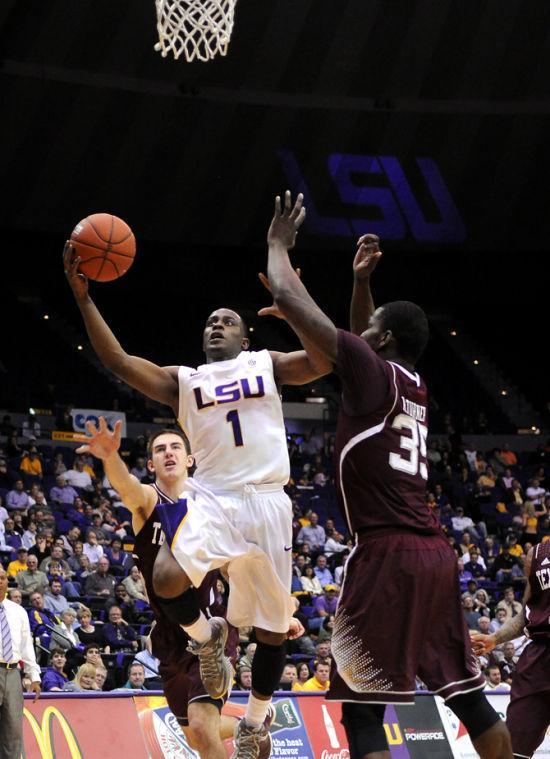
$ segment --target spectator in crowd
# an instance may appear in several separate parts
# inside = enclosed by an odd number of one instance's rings
[[[50,666],[47,668],[42,677],[42,690],[45,692],[62,691],[67,683],[68,678],[64,671],[67,662],[65,652],[62,648],[53,648],[50,653]]]
[[[53,579],[50,583],[49,591],[44,594],[44,602],[45,608],[57,615],[60,616],[62,612],[69,609],[70,607],[69,603],[66,597],[62,595],[62,584],[60,580]]]
[[[479,551],[476,547],[472,547],[469,554],[469,558],[464,565],[465,570],[471,573],[472,577],[477,580],[484,580],[486,576],[486,570],[485,563],[482,557],[480,556]]]
[[[507,619],[507,614],[505,609],[501,607],[496,609],[495,618],[491,621],[489,629],[489,634],[496,633],[503,626]]]
[[[327,558],[323,555],[319,555],[315,563],[314,572],[320,583],[323,588],[327,585],[334,585],[334,578],[327,565]]]
[[[83,545],[82,541],[77,540],[72,547],[73,551],[72,555],[68,558],[67,562],[71,571],[76,578],[81,567],[80,562],[80,557],[84,555],[83,552]]]
[[[73,573],[68,563],[64,558],[64,553],[62,547],[59,545],[54,544],[51,549],[50,555],[44,559],[40,564],[40,571],[47,573],[50,571],[50,566],[52,562],[56,562],[63,570],[64,573],[70,578]]]
[[[511,554],[512,542],[507,538],[507,542],[503,545],[502,550],[493,563],[493,570],[496,582],[500,584],[506,583],[516,579],[523,579],[523,571],[517,558]]]
[[[100,560],[104,555],[104,551],[103,546],[99,544],[96,532],[90,528],[87,533],[86,541],[83,546],[83,552],[87,557],[94,568],[98,566]]]
[[[513,641],[509,641],[504,643],[502,648],[503,656],[499,663],[502,679],[506,683],[511,685],[513,677],[516,671],[516,667],[519,657],[515,655],[515,645]]]
[[[477,630],[483,634],[489,634],[490,630],[490,621],[491,623],[490,617],[486,616],[480,616],[477,625]]]
[[[103,629],[103,625],[96,624],[93,622],[91,610],[82,604],[76,615],[79,623],[78,632],[79,638],[87,647],[94,646],[99,650],[109,653],[109,648],[106,641]]]
[[[76,572],[75,579],[80,583],[81,587],[85,588],[85,584],[86,580],[94,571],[87,556],[83,553],[79,558],[78,562],[79,568]]]
[[[149,634],[145,639],[145,645],[144,649],[136,654],[134,661],[139,663],[144,666],[145,681],[145,685],[148,690],[155,688],[155,683],[162,691],[162,680],[159,673],[160,662],[152,653],[151,638]]]
[[[15,458],[23,454],[23,449],[19,446],[18,441],[18,437],[16,429],[9,436],[5,448],[5,453],[8,458]]]
[[[490,600],[489,595],[485,589],[481,588],[476,590],[474,597],[474,610],[479,612],[490,619],[491,613],[489,604]]]
[[[26,442],[35,440],[41,437],[41,427],[36,417],[35,413],[31,411],[22,423],[21,434]]]
[[[257,646],[257,644],[253,642],[248,644],[246,648],[245,653],[239,660],[237,667],[237,671],[242,667],[248,667],[251,671],[253,661]]]
[[[130,469],[130,474],[134,475],[140,482],[147,477],[149,473],[146,466],[146,457],[142,456],[137,456],[134,466]]]
[[[327,539],[324,546],[324,555],[329,559],[337,555],[345,552],[349,552],[349,548],[344,541],[344,536],[335,529],[326,530]]]
[[[285,665],[280,681],[279,686],[279,690],[291,690],[293,685],[297,680],[297,668],[295,664],[290,662]]]
[[[65,464],[62,453],[58,451],[54,456],[52,463],[52,470],[54,475],[58,476],[63,474],[67,472],[67,467]]]
[[[247,666],[239,667],[236,679],[235,690],[244,691],[250,691],[252,687],[252,673],[251,668]]]
[[[317,514],[312,511],[309,516],[310,524],[301,528],[296,539],[296,543],[300,545],[306,542],[310,544],[310,549],[315,553],[317,553],[323,549],[326,539],[325,530],[319,523],[319,518]]]
[[[335,615],[338,601],[338,588],[333,584],[329,584],[324,587],[324,594],[316,597],[314,601],[315,615],[317,615],[309,620],[309,626],[312,631],[320,628],[326,616]]]
[[[311,672],[308,663],[305,661],[301,661],[297,666],[297,678],[293,684],[291,689],[294,691],[298,691],[303,690],[303,685],[309,680],[311,676]]]
[[[25,490],[23,478],[17,478],[14,483],[13,489],[8,492],[6,496],[6,508],[10,511],[21,511],[26,512],[29,507],[29,497]]]
[[[134,661],[129,664],[127,671],[127,680],[123,687],[115,690],[146,690],[145,685],[145,671],[143,665],[138,662]]]
[[[130,624],[144,623],[148,618],[144,619],[142,614],[136,605],[136,600],[130,597],[126,589],[125,585],[120,582],[115,585],[114,598],[109,598],[105,603],[105,609],[108,613],[109,608],[113,605],[120,607],[124,620]]]
[[[105,551],[106,555],[109,560],[111,569],[116,568],[122,573],[127,571],[131,564],[132,560],[130,554],[122,549],[122,540],[118,537],[114,537],[111,542],[110,546]]]
[[[296,688],[296,682],[293,686],[292,690],[313,691],[325,691],[329,689],[330,685],[330,664],[322,659],[318,659],[315,664],[313,676],[306,681],[301,688]]]
[[[309,593],[313,596],[320,596],[324,592],[320,582],[311,565],[305,565],[300,579],[301,585],[303,591]]]
[[[17,550],[17,558],[9,563],[7,568],[7,572],[8,578],[12,579],[16,578],[18,573],[27,569],[27,560],[28,554],[27,549],[21,546]]]
[[[511,450],[509,443],[504,443],[500,451],[500,459],[505,467],[515,467],[518,462],[517,456],[515,452]]]
[[[76,613],[73,609],[69,608],[60,613],[61,623],[53,627],[50,645],[50,652],[54,649],[62,649],[70,660],[68,666],[70,670],[74,663],[76,655],[81,648],[81,642],[78,635],[73,628],[76,618]]]
[[[475,597],[478,590],[478,582],[474,579],[472,579],[467,582],[465,591],[462,595],[463,599],[467,596],[471,597],[474,604],[473,607],[475,611]]]
[[[129,574],[122,582],[130,597],[147,603],[147,599],[144,581],[138,568],[135,564],[131,569]]]
[[[85,470],[85,463],[81,457],[76,457],[73,464],[73,468],[69,470],[65,473],[65,477],[68,483],[75,488],[87,491],[92,491],[93,489],[92,479],[88,471]]]
[[[74,679],[69,682],[64,686],[63,691],[68,692],[99,691],[99,688],[96,682],[96,669],[94,665],[88,663],[84,663],[79,667]]]
[[[536,506],[540,506],[543,504],[545,495],[545,489],[541,487],[539,479],[535,477],[530,481],[530,485],[526,490],[525,494],[528,500],[535,504]]]
[[[480,541],[482,535],[486,538],[486,528],[484,523],[480,522],[475,526],[473,521],[470,516],[465,516],[463,506],[457,506],[455,510],[455,515],[451,519],[453,531],[465,533],[466,532],[478,542]]]
[[[107,691],[112,690],[106,686],[106,682],[108,678],[108,671],[106,667],[102,664],[96,667],[96,675],[95,679],[98,690],[103,691],[103,690]]]
[[[510,691],[510,685],[502,682],[501,672],[499,666],[495,664],[490,664],[486,671],[486,676],[487,680],[484,691],[492,691],[496,690],[501,691]]]
[[[60,506],[68,508],[74,504],[76,498],[79,498],[78,493],[72,485],[70,485],[65,474],[59,474],[56,478],[56,485],[50,489],[50,500],[51,502]]]
[[[49,584],[46,574],[38,569],[38,561],[35,555],[27,555],[26,564],[26,568],[18,572],[16,578],[17,585],[26,601],[32,592],[37,591],[42,594],[46,593]]]
[[[532,543],[538,542],[538,518],[546,512],[540,510],[537,512],[535,504],[531,502],[525,502],[522,517],[522,542],[524,543],[528,541]]]
[[[36,446],[31,446],[28,451],[25,452],[21,460],[19,469],[23,474],[38,478],[38,479],[42,480],[43,474],[42,462]]]
[[[323,621],[318,633],[317,638],[317,643],[321,643],[325,641],[330,641],[333,632],[335,615],[334,614],[330,614],[323,618]]]
[[[31,634],[34,636],[39,636],[45,633],[49,633],[54,626],[60,624],[61,620],[59,616],[45,607],[44,596],[39,592],[35,591],[30,594],[29,600],[31,608],[28,611]]]
[[[479,612],[474,611],[473,597],[469,595],[465,595],[463,599],[463,610],[464,614],[469,630],[478,630],[478,622],[481,615]]]
[[[469,560],[469,555],[471,550],[476,547],[476,544],[472,542],[471,535],[469,531],[464,531],[461,536],[461,540],[458,547],[462,555],[466,561]]]
[[[496,611],[503,609],[506,613],[506,621],[514,617],[518,614],[522,612],[522,604],[516,600],[513,587],[507,587],[504,591],[504,596],[502,600],[497,603]]]
[[[20,590],[17,588],[10,588],[8,591],[8,597],[12,602],[17,604],[21,606],[23,601],[23,597]]]
[[[108,598],[114,596],[114,592],[116,581],[113,575],[109,573],[109,561],[105,556],[101,556],[98,562],[97,569],[88,576],[85,581],[85,594],[89,596]],[[84,550],[87,548],[84,545]]]
[[[339,587],[341,587],[343,578],[343,574],[345,567],[347,561],[349,557],[348,553],[342,555],[341,560],[342,563],[334,569],[334,576],[335,584]]]
[[[28,550],[32,548],[36,544],[37,528],[36,521],[30,520],[27,525],[27,527],[22,536],[21,535],[22,546]]]
[[[108,613],[109,622],[104,625],[104,633],[111,652],[128,651],[136,652],[139,648],[137,634],[129,624],[123,619],[121,609],[117,606],[111,606]]]

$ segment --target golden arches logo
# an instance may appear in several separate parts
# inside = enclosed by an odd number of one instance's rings
[[[24,715],[28,721],[37,743],[40,753],[41,759],[55,759],[56,753],[52,731],[54,717],[58,721],[69,750],[71,759],[83,759],[83,755],[76,738],[71,727],[62,713],[56,707],[48,706],[43,713],[40,724],[31,712],[25,708]]]

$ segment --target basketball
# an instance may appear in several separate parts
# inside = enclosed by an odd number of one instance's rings
[[[90,279],[97,281],[104,282],[115,280],[127,272],[134,260],[136,249],[135,237],[130,227],[122,219],[107,213],[95,213],[78,222],[71,235],[71,241],[74,247],[76,256],[80,257],[79,271]]]

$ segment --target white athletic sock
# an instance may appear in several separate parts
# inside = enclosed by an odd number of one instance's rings
[[[268,709],[271,702],[271,698],[268,700],[261,700],[257,698],[251,693],[250,693],[244,718],[248,724],[254,727],[259,727],[264,721],[267,715]]]
[[[212,630],[205,615],[201,612],[197,621],[190,625],[180,625],[187,634],[187,635],[199,643],[204,643],[212,637]]]

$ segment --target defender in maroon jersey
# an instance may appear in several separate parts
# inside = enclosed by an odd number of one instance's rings
[[[187,507],[186,500],[180,496],[187,476],[187,468],[192,465],[185,437],[177,430],[165,430],[157,433],[150,439],[148,469],[156,474],[156,485],[144,485],[130,474],[118,453],[120,444],[121,426],[117,423],[113,432],[109,431],[104,419],[100,417],[98,429],[88,421],[87,426],[90,437],[79,435],[74,438],[84,444],[77,451],[91,453],[102,460],[109,480],[131,512],[138,565],[143,575],[150,604],[154,612],[156,623],[151,634],[153,654],[160,660],[160,670],[168,704],[185,731],[189,744],[203,755],[220,758],[227,756],[222,740],[233,736],[236,722],[235,718],[219,715],[227,696],[213,700],[206,692],[202,683],[197,656],[187,651],[189,639],[180,626],[168,619],[161,609],[154,592],[152,578],[154,562],[167,533],[170,540],[173,525],[178,525]],[[198,590],[200,605],[204,613],[211,618],[222,610],[215,606],[213,591],[217,573],[209,573]],[[226,655],[235,657],[239,634],[231,626],[226,648]]]
[[[506,721],[511,734],[514,756],[524,759],[530,759],[542,742],[550,723],[550,541],[533,546],[526,557],[524,570],[528,580],[523,599],[524,611],[507,621],[499,631],[491,635],[472,634],[474,649],[479,655],[489,653],[495,646],[518,637],[524,632],[531,640],[520,656],[513,678]]]
[[[294,243],[296,226],[303,220],[302,196],[293,204],[287,191],[283,210],[278,197],[268,237],[269,250],[268,275],[275,304],[261,313],[283,314],[305,345],[312,344],[332,362],[342,382],[342,400],[337,429],[336,458],[341,504],[351,531],[356,534],[356,544],[348,560],[333,633],[331,649],[337,666],[327,698],[342,701],[343,721],[349,741],[351,759],[390,757],[383,725],[385,703],[413,703],[416,673],[434,691],[444,698],[466,726],[481,759],[512,759],[509,732],[481,691],[485,683],[473,654],[461,606],[456,559],[426,503],[427,464],[426,460],[427,402],[426,386],[413,368],[428,340],[428,324],[424,312],[415,304],[403,301],[389,303],[375,310],[368,281],[379,257],[378,238],[372,235],[361,238],[354,264],[356,280],[352,302],[352,326],[360,336],[338,330],[313,301],[289,262],[288,250]]]

